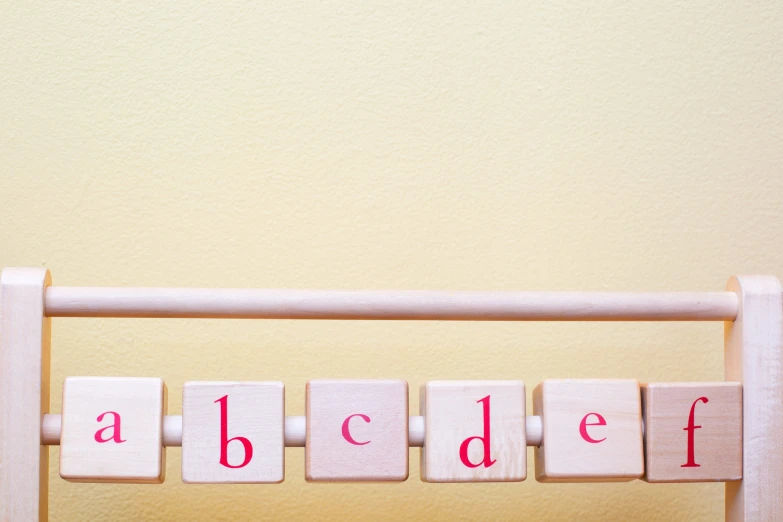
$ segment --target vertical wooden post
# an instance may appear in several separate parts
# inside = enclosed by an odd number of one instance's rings
[[[6,268],[0,276],[0,522],[17,522],[46,521],[48,517],[48,447],[41,445],[41,426],[43,415],[49,411],[50,347],[50,319],[45,316],[44,306],[45,290],[51,283],[49,271],[42,268]]]
[[[783,301],[780,281],[772,276],[734,276],[729,281],[726,289],[738,293],[739,311],[735,322],[725,322],[725,378],[729,381],[743,382],[743,481],[725,483],[725,521],[730,522],[762,522],[783,520]]]

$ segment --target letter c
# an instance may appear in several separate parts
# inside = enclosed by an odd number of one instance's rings
[[[354,445],[364,445],[369,443],[372,441],[359,442],[354,439],[351,435],[349,427],[350,420],[354,417],[359,417],[367,423],[370,423],[371,420],[369,416],[362,414],[352,414],[345,419],[342,425],[342,435],[345,440],[350,443]]]

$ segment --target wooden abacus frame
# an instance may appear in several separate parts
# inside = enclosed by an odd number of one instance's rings
[[[0,522],[46,521],[48,517],[48,445],[59,442],[59,418],[49,414],[50,379],[51,317],[267,318],[303,319],[549,321],[723,321],[725,325],[725,380],[743,383],[743,480],[725,483],[725,520],[729,522],[783,521],[783,304],[780,281],[772,276],[732,276],[725,292],[659,293],[587,292],[470,292],[282,290],[52,287],[49,271],[42,268],[6,268],[0,277]],[[288,417],[286,424],[286,445],[304,446],[304,418]],[[177,417],[166,417],[164,445],[178,445]],[[411,422],[411,445],[421,445],[424,424]],[[532,444],[541,439],[534,428],[529,434]]]

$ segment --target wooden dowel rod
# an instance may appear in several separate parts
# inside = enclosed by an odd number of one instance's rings
[[[736,294],[729,292],[676,292],[662,293],[606,292],[522,292],[374,291],[150,288],[48,287],[45,301],[46,315],[50,317],[107,317],[308,319],[373,320],[556,321],[733,321],[737,315],[738,303]]]
[[[285,421],[285,447],[304,447],[306,436],[306,416],[286,416]],[[182,416],[164,416],[163,435],[163,445],[167,447],[180,447],[182,439]],[[43,445],[59,445],[60,441],[61,421],[61,414],[46,414],[43,419],[41,436]],[[412,415],[409,419],[409,446],[414,447],[422,447],[424,440],[424,417]],[[540,446],[542,435],[542,426],[540,417],[536,416],[526,416],[527,446]]]

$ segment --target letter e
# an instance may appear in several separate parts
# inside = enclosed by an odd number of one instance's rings
[[[581,437],[587,442],[595,444],[602,442],[607,438],[595,439],[591,437],[588,433],[587,428],[589,426],[606,426],[607,424],[605,418],[601,415],[597,413],[589,413],[585,415],[581,421],[579,429]],[[597,418],[597,422],[592,423],[588,423],[587,420],[592,415]]]

